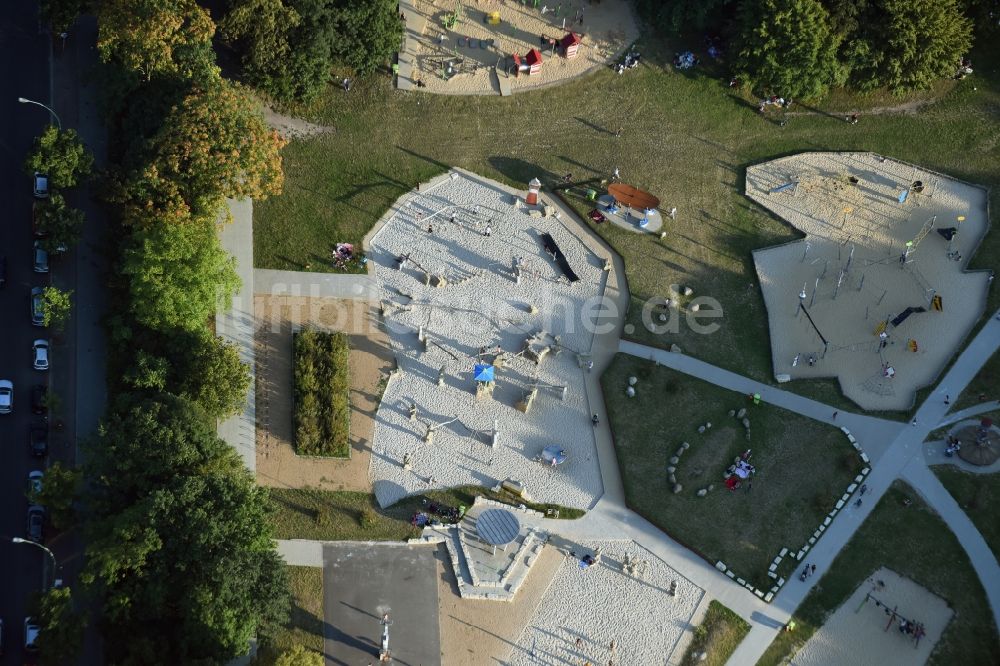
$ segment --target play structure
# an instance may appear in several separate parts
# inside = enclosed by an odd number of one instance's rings
[[[442,23],[445,29],[452,30],[460,23],[463,11],[463,6],[461,0],[457,0],[454,11],[445,14]]]
[[[627,206],[636,210],[656,209],[660,205],[660,200],[653,195],[637,188],[633,186],[622,183],[613,183],[608,188],[608,192],[614,199],[617,204]]]
[[[781,382],[802,377],[837,377],[845,394],[865,409],[908,409],[918,388],[932,383],[984,310],[988,272],[966,272],[965,264],[987,229],[986,195],[983,189],[871,153],[806,153],[748,167],[745,194],[805,234],[802,240],[754,251],[754,262],[769,315],[774,374]]]
[[[517,76],[525,72],[528,76],[539,74],[541,70],[542,60],[542,53],[536,48],[532,48],[526,55],[522,57],[517,54],[511,54],[512,64],[509,71]]]
[[[567,59],[574,59],[578,54],[578,50],[580,46],[581,40],[580,36],[571,31],[564,36],[560,42],[560,46],[563,56]]]
[[[543,233],[540,237],[544,250],[557,264],[569,282],[576,282],[580,279],[569,264],[565,256],[552,236],[547,233]]]

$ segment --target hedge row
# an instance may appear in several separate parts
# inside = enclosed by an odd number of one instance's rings
[[[305,328],[294,335],[294,404],[295,448],[299,455],[348,457],[350,452],[349,347],[347,336],[339,332],[327,333]]]

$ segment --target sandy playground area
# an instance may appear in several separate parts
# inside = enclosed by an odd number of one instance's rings
[[[865,410],[901,410],[910,407],[919,388],[932,384],[984,312],[990,275],[986,272],[966,272],[965,267],[988,229],[987,194],[983,188],[870,153],[804,153],[748,167],[745,194],[805,234],[804,239],[754,252],[754,259],[768,313],[775,378],[838,377],[843,392]]]
[[[257,294],[255,298],[255,311],[259,320],[256,334],[257,390],[257,479],[261,485],[279,487],[312,487],[330,490],[371,491],[371,484],[368,475],[374,419],[381,387],[392,366],[392,357],[387,336],[375,323],[378,312],[373,304],[359,300]],[[292,372],[293,333],[307,323],[322,330],[347,332],[350,336],[351,421],[350,426],[351,456],[347,459],[297,456],[293,447]]]
[[[541,71],[532,75],[509,76],[509,83],[513,92],[552,84],[610,64],[640,34],[630,4],[622,0],[607,0],[597,3],[580,0],[575,2],[500,0],[466,0],[462,3],[462,19],[451,29],[444,29],[443,22],[446,15],[455,11],[457,0],[414,0],[417,26],[410,25],[411,38],[406,41],[416,49],[413,78],[421,80],[428,92],[451,94],[497,94],[500,86],[493,71],[499,62],[515,53],[523,57],[534,47],[542,51]],[[582,37],[576,58],[568,59],[542,45],[542,35],[560,40],[570,29]],[[486,13],[500,12],[500,25],[488,25],[484,19]],[[449,61],[457,73],[446,79],[442,74]],[[501,68],[499,76],[506,76]]]
[[[856,666],[913,666],[925,663],[954,613],[946,602],[911,580],[900,576],[891,570],[881,568],[865,581],[810,639],[791,661],[792,666],[839,666],[845,664]],[[914,636],[900,631],[900,622],[904,621],[919,622],[926,633],[917,641]],[[893,609],[899,615],[893,616]]]
[[[466,484],[492,486],[511,477],[524,483],[532,499],[588,509],[604,493],[581,364],[595,337],[592,316],[607,283],[603,261],[580,239],[581,223],[563,209],[559,216],[542,217],[538,208],[523,205],[523,194],[472,174],[454,171],[403,197],[372,240],[369,255],[399,371],[389,382],[376,419],[371,472],[378,500],[384,507],[411,493]],[[476,365],[493,373],[492,396],[477,397]],[[563,448],[566,460],[556,467],[540,461],[544,447]],[[546,249],[546,242],[557,242],[560,257],[577,279],[573,282]],[[526,413],[516,407],[533,395]],[[425,443],[426,432],[434,428],[433,443]]]

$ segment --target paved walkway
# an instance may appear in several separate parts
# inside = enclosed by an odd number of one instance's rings
[[[401,0],[399,4],[400,10],[405,18],[404,38],[402,51],[398,52],[398,62],[399,70],[396,79],[396,85],[399,90],[412,90],[415,86],[412,76],[419,48],[418,39],[423,31],[425,20],[414,7],[414,0]]]
[[[218,424],[218,435],[236,449],[248,470],[256,472],[255,351],[254,335],[255,327],[253,289],[254,285],[252,203],[250,199],[227,201],[233,221],[220,230],[220,241],[223,248],[236,259],[236,270],[242,282],[239,292],[232,297],[230,307],[216,313],[216,334],[239,346],[240,359],[249,366],[251,379],[247,397],[241,412]]]
[[[1000,409],[1000,401],[988,401],[947,415],[942,421],[937,424],[936,428],[941,428],[984,413]]]
[[[254,293],[275,296],[294,296],[369,300],[374,302],[378,300],[377,289],[373,279],[365,274],[337,274],[261,269],[253,270],[251,281]]]

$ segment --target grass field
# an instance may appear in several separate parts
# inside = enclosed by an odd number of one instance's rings
[[[261,666],[271,666],[280,654],[296,645],[301,645],[309,650],[324,654],[323,637],[323,585],[321,568],[287,566],[291,599],[291,607],[289,620],[285,625],[269,634],[260,636],[260,646],[255,664]]]
[[[695,666],[699,664],[706,666],[723,666],[749,631],[750,625],[742,618],[718,601],[712,600],[702,623],[694,629],[694,636],[681,661],[681,666]],[[700,657],[701,653],[705,654],[704,658]]]
[[[465,486],[446,490],[429,492],[424,495],[409,497],[385,509],[379,508],[373,494],[359,492],[277,488],[270,489],[271,504],[275,510],[271,517],[276,539],[356,540],[373,541],[389,540],[400,541],[418,536],[420,530],[409,524],[413,513],[422,510],[422,500],[453,506],[470,506],[477,495],[518,505],[524,501],[477,486]],[[557,508],[561,519],[575,519],[585,514],[582,510],[556,506],[525,503],[530,508],[544,512],[548,508]]]
[[[639,45],[646,64],[620,77],[606,70],[555,87],[509,97],[459,97],[393,91],[388,77],[359,81],[349,94],[334,88],[312,108],[291,110],[334,127],[336,131],[307,141],[293,141],[285,150],[286,194],[255,205],[255,255],[260,267],[327,271],[329,247],[339,241],[357,242],[393,201],[420,181],[456,165],[519,187],[536,175],[548,186],[568,172],[578,181],[599,181],[619,166],[624,180],[659,195],[664,206],[678,207],[677,222],[669,222],[665,241],[603,225],[596,230],[624,256],[633,302],[627,317],[637,339],[661,346],[676,343],[688,353],[759,380],[771,381],[771,364],[765,312],[750,255],[752,249],[793,239],[797,232],[749,202],[742,194],[746,165],[805,150],[872,150],[993,188],[992,207],[997,210],[1000,175],[1000,123],[995,122],[1000,93],[996,68],[981,68],[963,82],[944,82],[934,91],[941,99],[913,114],[864,115],[854,127],[843,120],[844,110],[912,103],[928,95],[852,97],[840,91],[816,105],[796,104],[785,127],[757,113],[749,92],[737,93],[726,87],[723,69],[711,64],[681,73],[662,66],[680,43],[661,43],[645,37]],[[721,329],[713,335],[698,335],[686,329],[659,337],[646,332],[639,319],[640,304],[652,296],[663,296],[671,283],[690,285],[696,293],[716,297],[725,309]],[[789,388],[840,406],[839,390],[833,382],[791,383]],[[994,230],[971,263],[975,267],[997,266],[1000,235]],[[971,55],[978,62],[1000,61],[999,47],[986,43]],[[990,306],[1000,305],[995,291]]]
[[[979,398],[984,395],[986,400],[1000,400],[1000,353],[994,353],[970,382],[964,391],[954,400],[952,410],[956,411],[977,405],[984,401]]]
[[[929,666],[987,666],[1000,663],[1000,648],[996,642],[997,630],[982,586],[961,545],[936,513],[924,504],[904,482],[896,481],[797,610],[793,617],[797,627],[793,633],[781,632],[756,666],[777,666],[784,663],[853,592],[869,576],[879,567],[884,566],[912,579],[948,602],[955,613],[929,660]],[[902,502],[907,496],[913,503],[907,507]]]
[[[714,564],[719,559],[744,578],[766,591],[774,584],[766,574],[771,561],[784,546],[795,551],[803,545],[861,468],[861,461],[840,430],[767,404],[754,406],[746,397],[631,356],[619,354],[601,379],[629,507]],[[732,493],[723,486],[722,474],[733,459],[748,447],[753,449],[752,461],[758,470],[750,492],[742,488]],[[676,476],[684,491],[673,494],[666,469],[669,460],[684,440],[692,445],[677,465]],[[743,426],[727,411],[747,407],[752,440],[746,441]],[[630,399],[623,394],[629,376],[637,376],[637,396]],[[703,498],[696,497],[696,490],[714,483],[715,489]],[[709,421],[714,427],[700,435],[696,428]]]
[[[935,465],[930,468],[969,517],[981,534],[994,554],[1000,559],[1000,521],[997,516],[1000,511],[1000,474],[976,474],[967,472],[949,465]]]

